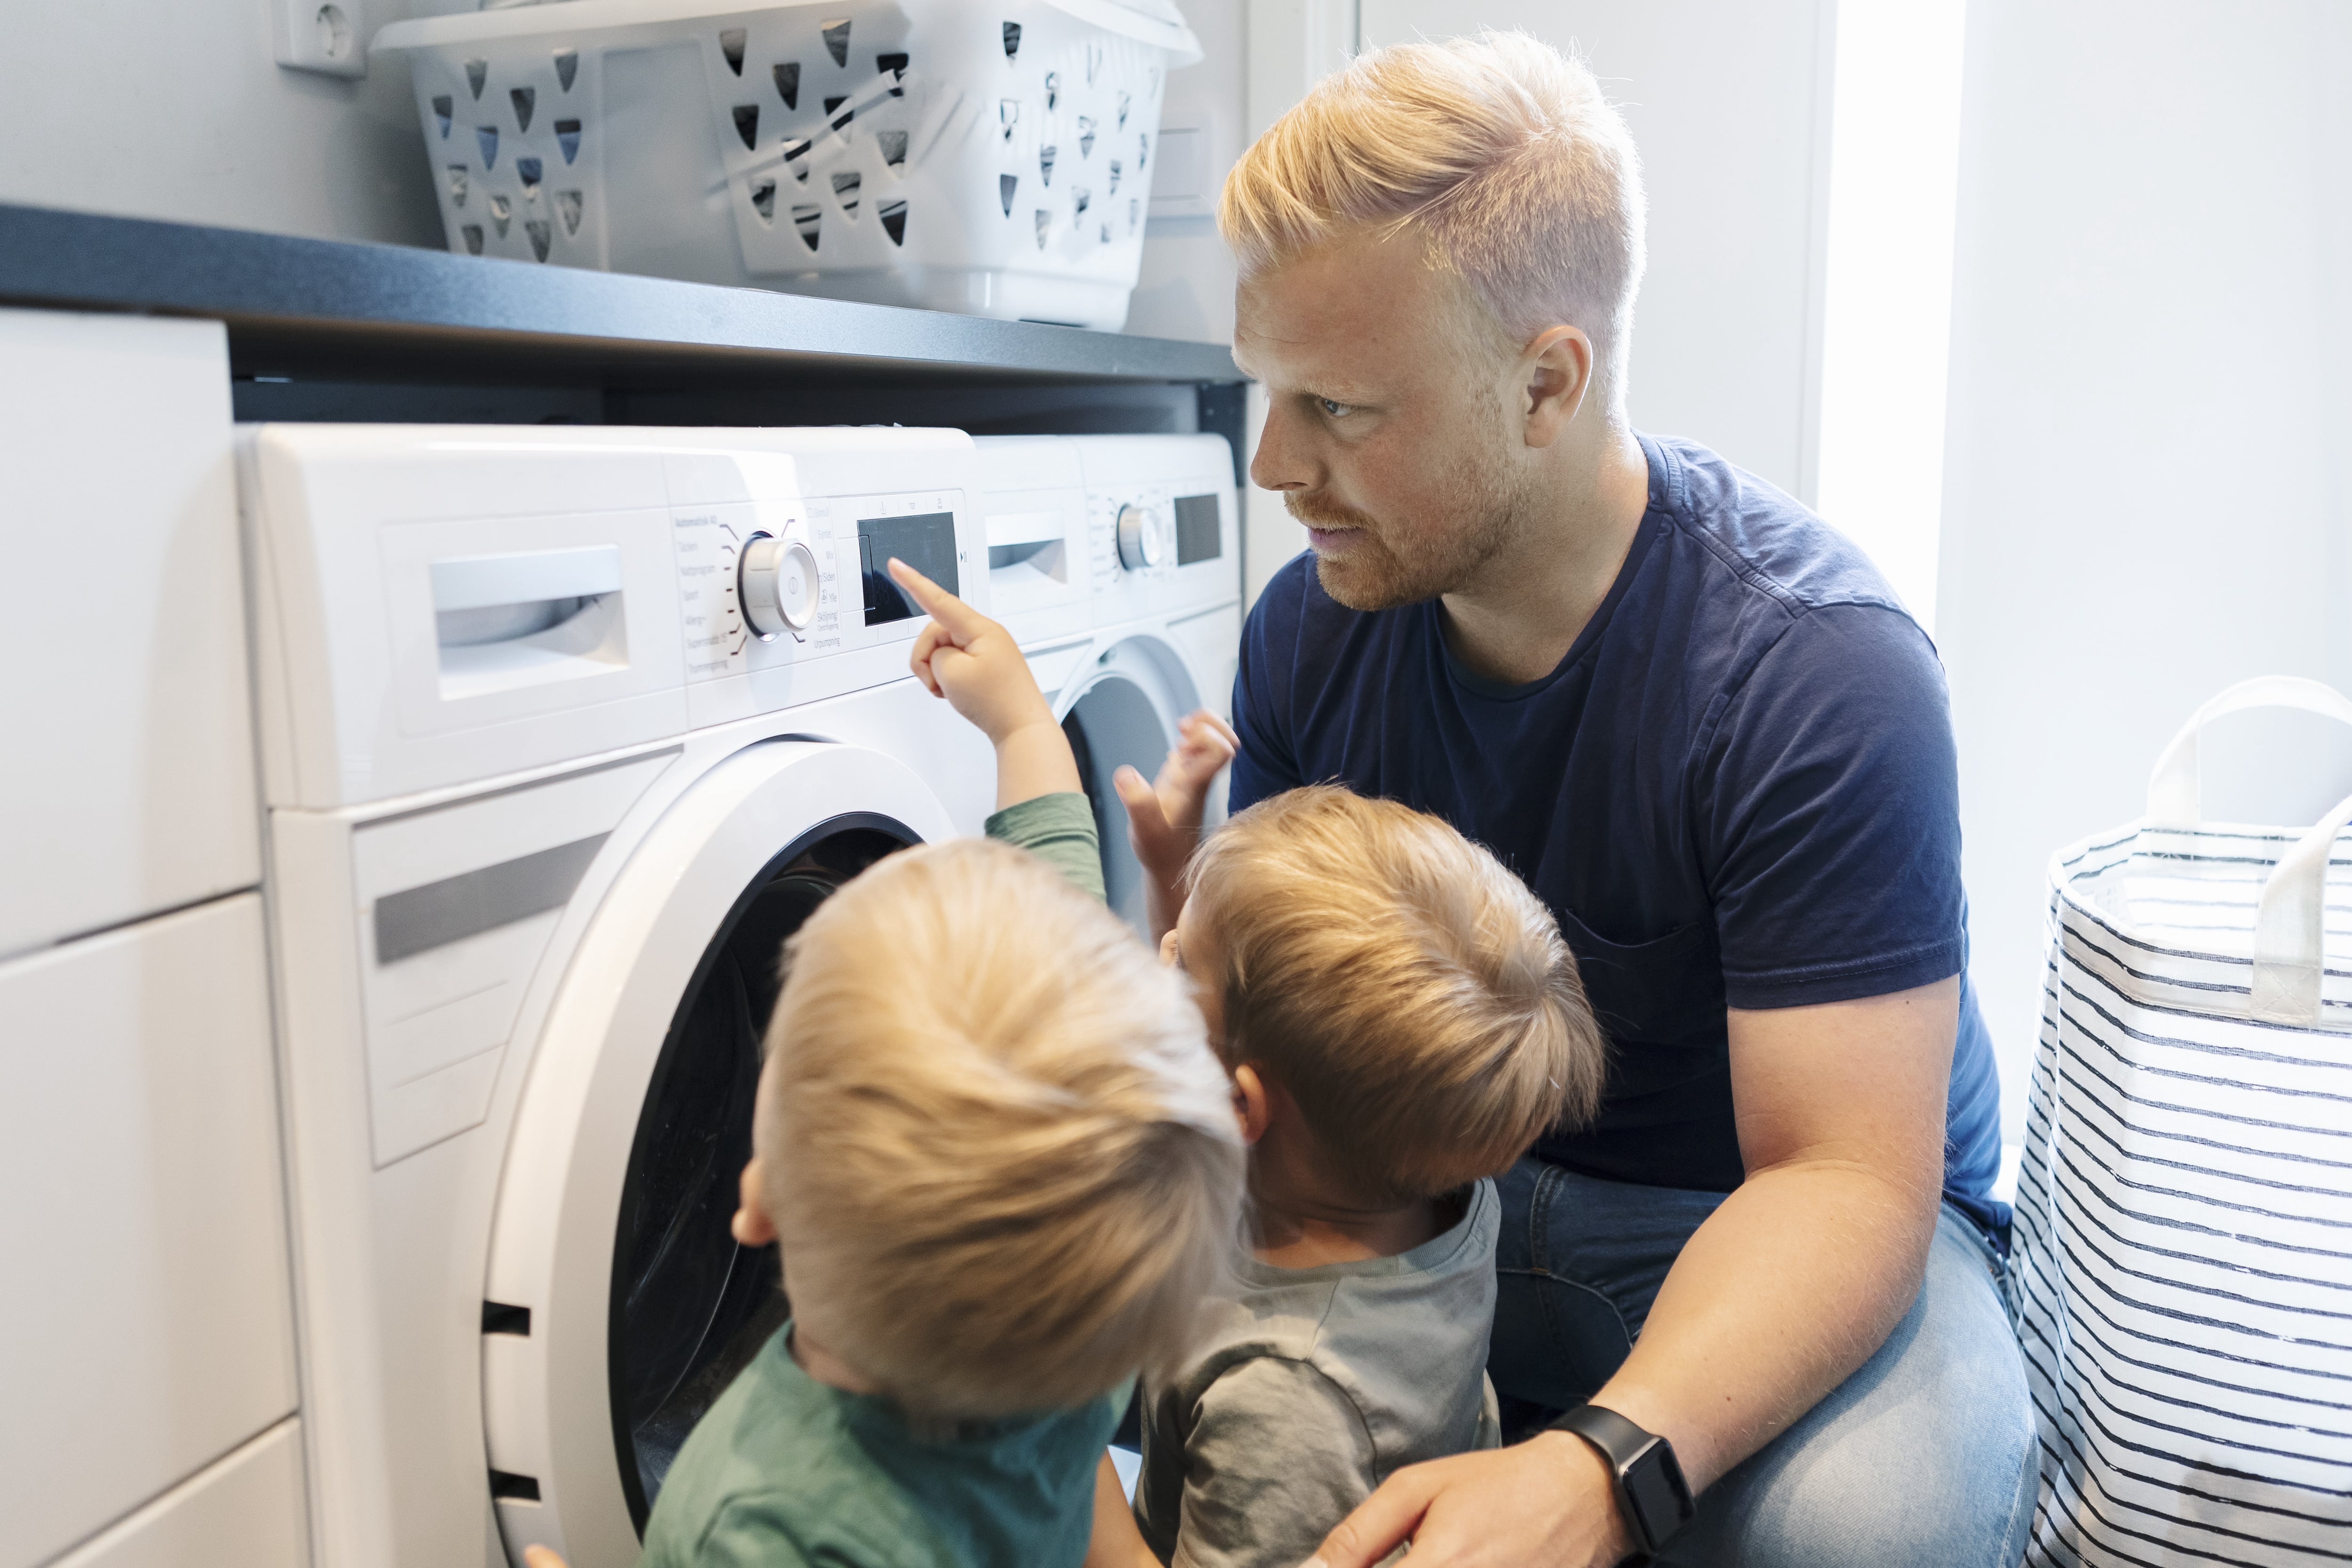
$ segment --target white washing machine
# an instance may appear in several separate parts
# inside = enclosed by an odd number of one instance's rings
[[[1241,615],[1239,522],[1230,447],[1214,435],[983,437],[977,442],[993,613],[1015,633],[1071,738],[1103,837],[1107,889],[1114,906],[1140,930],[1143,921],[1141,878],[1127,841],[1124,814],[1109,781],[1121,763],[1152,777],[1173,742],[1177,720],[1200,706],[1227,714],[1237,663]],[[1223,815],[1221,782],[1211,817]]]
[[[747,431],[267,426],[239,441],[257,628],[275,961],[295,1245],[302,1412],[316,1568],[454,1568],[546,1542],[579,1568],[625,1568],[677,1444],[783,1313],[772,1261],[728,1237],[779,944],[836,885],[900,845],[978,831],[993,800],[987,743],[906,675],[906,649],[922,618],[871,565],[896,553],[990,607],[972,443],[959,432],[893,429]]]

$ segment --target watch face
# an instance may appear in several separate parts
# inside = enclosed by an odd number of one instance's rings
[[[1624,1466],[1622,1475],[1627,1501],[1641,1514],[1635,1527],[1648,1536],[1651,1548],[1663,1544],[1695,1511],[1688,1489],[1669,1446],[1655,1437]]]

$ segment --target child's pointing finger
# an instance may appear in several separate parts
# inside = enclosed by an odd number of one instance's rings
[[[965,645],[991,623],[967,604],[898,557],[891,557],[886,565],[890,576],[916,600],[918,605],[943,627],[958,646]]]

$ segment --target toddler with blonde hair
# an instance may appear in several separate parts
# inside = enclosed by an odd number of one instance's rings
[[[1197,820],[1198,763],[1179,752],[1154,788],[1130,773],[1119,784],[1161,917],[1175,913],[1163,949],[1194,980],[1250,1151],[1253,1248],[1186,1365],[1144,1378],[1143,1461],[1129,1525],[1106,1472],[1098,1473],[1095,1567],[1147,1563],[1292,1568],[1389,1475],[1405,1465],[1499,1443],[1494,1394],[1483,1373],[1495,1298],[1499,1207],[1494,1182],[1546,1128],[1590,1116],[1603,1085],[1606,1048],[1551,914],[1507,868],[1436,816],[1324,785],[1266,798],[1213,832],[1186,863],[1183,823]]]

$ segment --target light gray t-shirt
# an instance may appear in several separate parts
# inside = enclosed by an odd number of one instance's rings
[[[1244,1259],[1237,1294],[1220,1303],[1203,1350],[1179,1377],[1144,1390],[1142,1467],[1134,1495],[1134,1514],[1144,1539],[1162,1562],[1207,1568],[1297,1568],[1331,1529],[1391,1474],[1403,1466],[1498,1444],[1500,1425],[1485,1370],[1495,1299],[1499,1202],[1491,1180],[1472,1186],[1461,1221],[1404,1255],[1295,1270]]]

